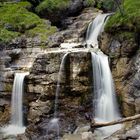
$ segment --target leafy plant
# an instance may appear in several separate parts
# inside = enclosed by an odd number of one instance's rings
[[[95,0],[86,0],[87,7],[88,6],[93,6],[95,4]]]
[[[115,0],[99,0],[101,1],[96,1],[97,8],[102,9],[106,11],[113,11],[115,8],[115,4],[116,6]]]
[[[28,11],[27,8],[28,8],[32,5],[28,2],[17,2],[19,3],[5,4],[0,8],[0,41],[3,42],[7,42],[14,38],[23,34],[27,34],[28,36],[29,37],[40,36],[41,39],[46,40],[48,36],[56,31],[56,27],[53,27],[48,23],[41,19],[37,15],[33,13]]]
[[[61,10],[67,8],[67,7],[69,4],[70,0],[45,0],[41,2],[36,8],[36,12],[39,13],[44,12],[42,11],[47,10],[49,12],[54,12],[58,10]]]
[[[110,32],[114,32],[119,30],[119,27],[123,27],[124,28],[132,31],[133,29],[133,31],[138,30],[140,30],[140,7],[139,9],[140,5],[140,1],[136,0],[125,0],[123,5],[124,7],[124,15],[121,14],[119,10],[109,19],[106,25],[105,30]]]

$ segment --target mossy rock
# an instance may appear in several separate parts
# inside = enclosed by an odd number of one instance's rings
[[[95,0],[85,0],[84,3],[86,7],[93,7],[95,4]]]
[[[48,18],[52,22],[54,23],[61,20],[61,17],[64,17],[66,13],[67,8],[69,7],[70,3],[71,0],[44,0],[36,7],[35,11],[41,16],[45,18]]]
[[[59,27],[63,21],[63,20],[69,16],[75,16],[79,14],[82,10],[84,8],[84,4],[83,0],[42,0],[42,1],[35,9],[35,10],[37,13],[39,15],[44,18],[46,18],[50,20],[53,24],[58,26]],[[94,0],[85,0],[88,1],[88,4],[92,4],[90,3]]]
[[[43,41],[47,40],[48,36],[52,34],[57,31],[56,27],[52,27],[49,22],[47,22],[41,19],[40,17],[33,13],[27,10],[31,7],[31,4],[28,2],[19,2],[17,3],[5,4],[1,5],[0,12],[0,42],[8,42],[17,37],[23,34],[27,35],[27,37],[30,37],[39,36],[42,41]]]
[[[113,0],[97,0],[99,1],[96,0],[96,6],[97,8],[102,10],[106,12],[110,11],[114,11],[116,8],[116,2]]]
[[[127,41],[133,40],[135,43],[135,33],[133,32],[125,31],[121,32],[123,31],[117,31],[119,32],[115,33],[114,38],[117,39],[121,42],[125,41],[123,40],[129,40]]]
[[[140,29],[140,7],[139,9],[140,5],[140,1],[136,0],[125,0],[121,7],[122,7],[123,12],[124,10],[123,14],[118,10],[108,21],[105,27],[105,31],[113,33],[119,32],[117,31],[121,30],[125,30],[137,32],[138,31],[139,33]]]
[[[13,85],[8,83],[6,85],[5,83],[4,90],[4,91],[8,92],[12,92],[12,89]]]
[[[36,8],[36,11],[39,13],[41,13],[45,10],[49,11],[47,12],[52,12],[52,13],[57,11],[65,9],[69,6],[70,0],[46,0],[42,1]]]

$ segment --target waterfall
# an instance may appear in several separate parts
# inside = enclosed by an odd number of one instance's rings
[[[23,127],[23,114],[22,107],[23,109],[22,105],[23,106],[22,100],[23,101],[22,97],[23,97],[24,88],[23,84],[24,86],[24,79],[27,74],[28,76],[28,73],[16,73],[15,76],[13,88],[12,95],[12,111],[11,120],[11,124],[19,127]]]
[[[91,53],[92,57],[93,77],[94,93],[94,100],[93,98],[94,110],[95,114],[94,114],[96,122],[108,122],[120,119],[120,114],[118,108],[115,94],[114,85],[111,72],[109,67],[108,58],[108,57],[101,52],[95,53],[93,52]],[[104,133],[111,133],[119,129],[120,129],[120,125],[114,125],[116,126],[106,127],[107,131]]]
[[[99,14],[89,25],[87,30],[86,37],[86,43],[88,47],[93,46],[91,47],[98,48],[98,37],[100,33],[104,30],[104,27],[106,19],[110,14]]]
[[[54,118],[50,120],[49,124],[48,122],[47,131],[47,137],[49,134],[49,132],[54,131],[55,134],[56,132],[56,136],[55,140],[58,140],[60,136],[59,137],[60,133],[59,123],[58,110],[58,104],[59,100],[58,100],[60,89],[61,81],[64,68],[64,64],[65,66],[67,55],[70,53],[66,53],[63,57],[61,62],[58,75],[57,82],[56,90],[55,94],[55,98],[54,111]]]
[[[96,122],[108,122],[116,120],[120,118],[119,110],[117,104],[114,87],[114,85],[111,72],[109,66],[108,57],[104,54],[98,49],[99,50],[95,53],[96,52],[91,52],[92,59],[93,79],[94,94],[93,99],[93,110]],[[86,42],[88,47],[91,47],[98,48],[98,37],[100,33],[104,30],[104,26],[107,18],[110,14],[99,14],[89,25],[87,30],[86,37]],[[121,125],[114,125],[116,126],[112,126],[101,128],[100,129],[104,134],[105,135],[110,134],[121,128]]]
[[[94,90],[95,98],[96,102],[94,102],[96,107],[95,112],[95,118],[98,118],[102,120],[109,121],[113,121],[115,118],[118,119],[120,115],[119,115],[117,107],[117,103],[116,103],[114,87],[113,81],[110,69],[109,70],[108,58],[107,56],[101,53],[95,54],[97,53],[92,53],[92,57],[93,75],[94,75],[93,79],[94,83]]]
[[[58,99],[60,90],[60,86],[61,78],[63,73],[64,65],[65,65],[67,56],[69,53],[66,53],[63,57],[61,62],[59,71],[57,81],[57,85],[55,95],[55,101],[54,114],[54,118],[56,118],[58,114]]]
[[[28,76],[28,73],[16,73],[15,75],[13,87],[12,93],[11,112],[11,121],[9,126],[5,128],[4,129],[3,131],[8,135],[15,135],[19,134],[24,133],[25,129],[24,125],[23,124],[23,102],[22,104],[23,100],[24,86],[24,79],[27,74]]]

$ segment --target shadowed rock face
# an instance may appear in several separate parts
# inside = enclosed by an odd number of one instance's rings
[[[69,18],[64,21],[66,25],[67,29],[57,33],[55,35],[45,42],[41,42],[41,41],[38,37],[32,38],[28,38],[25,36],[18,38],[14,40],[8,44],[1,44],[0,59],[0,123],[1,125],[5,124],[9,122],[10,114],[10,106],[12,89],[14,78],[14,73],[22,71],[29,71],[32,73],[25,79],[25,83],[24,106],[25,121],[27,125],[29,124],[29,128],[27,130],[27,135],[29,132],[29,137],[33,135],[35,131],[39,133],[40,127],[42,129],[42,123],[40,122],[47,121],[53,116],[54,110],[54,102],[56,86],[57,82],[57,78],[61,60],[65,52],[57,53],[45,53],[51,50],[55,50],[59,49],[60,43],[65,42],[73,42],[83,41],[85,31],[90,21],[92,21],[100,11],[92,8],[87,8],[89,9],[84,9],[82,13],[78,16]],[[87,123],[84,118],[85,114],[91,112],[91,92],[92,88],[90,84],[92,76],[91,75],[91,64],[90,57],[89,53],[85,52],[80,52],[76,53],[71,53],[69,54],[66,62],[64,74],[63,74],[61,83],[60,96],[59,109],[61,118],[64,128],[63,130],[68,131],[66,128],[70,127],[70,131],[74,131],[79,122],[76,120],[81,120],[81,123]],[[42,46],[44,46],[48,49],[44,50],[43,51]],[[35,127],[34,124],[38,126],[38,128]],[[35,129],[32,128],[34,125]],[[67,118],[68,122],[66,123]],[[65,111],[65,113],[62,112]],[[71,118],[74,117],[74,119]]]
[[[52,48],[58,49],[61,42],[82,42],[83,40],[86,29],[90,21],[95,18],[97,14],[102,12],[92,8],[87,8],[78,16],[65,19],[63,25],[68,29],[58,32],[52,36],[43,44],[38,38],[32,38],[34,39],[24,37],[20,39],[15,40],[8,45],[0,47],[1,51],[0,52],[0,124],[4,124],[7,123],[10,117],[10,106],[11,94],[14,76],[14,72],[19,71],[30,70],[30,75],[25,79],[26,87],[26,91],[24,101],[24,109],[25,119],[28,123],[26,133],[20,136],[19,139],[31,139],[35,140],[35,137],[47,132],[45,129],[49,121],[53,117],[54,111],[54,103],[58,72],[59,72],[60,64],[65,52],[49,53]],[[61,124],[60,125],[62,130],[61,135],[69,131],[73,133],[77,126],[88,123],[89,121],[85,119],[85,116],[91,116],[92,101],[92,89],[91,85],[92,81],[91,55],[87,52],[71,52],[67,57],[66,63],[63,70],[63,75],[61,78],[61,84],[59,100],[59,106],[58,110]],[[138,44],[134,38],[130,40],[125,40],[110,34],[103,34],[100,39],[100,47],[103,52],[110,56],[110,62],[116,87],[116,92],[120,101],[120,105],[124,116],[129,116],[140,112],[140,73],[139,69],[140,63],[140,57],[138,48]],[[46,53],[40,48],[43,46],[48,47]],[[30,67],[26,66],[31,63]]]
[[[135,35],[133,38],[129,39],[125,39],[109,34],[104,33],[100,38],[100,46],[103,51],[110,56],[113,78],[114,78],[116,87],[116,92],[118,96],[118,98],[120,102],[120,106],[122,110],[123,115],[125,116],[129,116],[140,113],[140,97],[139,90],[140,90],[138,82],[139,83],[140,81],[139,76],[140,58],[139,51],[139,47],[138,43],[135,39]]]
[[[88,123],[88,120],[85,119],[85,115],[87,114],[91,115],[92,109],[91,111],[92,105],[92,86],[91,88],[92,78],[91,55],[87,52],[73,52],[68,54],[64,68],[62,72],[63,73],[60,82],[59,104],[58,108],[58,112],[60,119],[60,126],[62,131],[61,133],[72,131],[79,125]],[[29,124],[33,123],[38,123],[38,127],[43,131],[44,124],[48,125],[47,124],[49,120],[53,117],[54,109],[54,105],[55,93],[57,84],[57,80],[60,64],[63,56],[66,52],[60,52],[52,53],[40,54],[36,59],[31,70],[31,74],[28,76],[27,85],[28,86],[27,90],[27,94],[26,98],[27,102],[30,102],[29,107],[29,111],[28,120]],[[32,96],[33,98],[29,97]]]
[[[71,16],[76,16],[80,14],[85,7],[89,7],[88,2],[87,0],[68,0],[64,7],[60,7],[52,10],[49,10],[48,7],[44,8],[38,13],[41,17],[49,19],[52,23],[53,24],[57,26],[58,27],[64,26],[63,25],[64,22],[62,21]],[[93,4],[90,5],[94,5],[94,1],[93,0]]]
[[[46,127],[48,123],[54,114],[54,102],[59,70],[62,59],[67,50],[63,51],[56,50],[54,51],[49,51],[36,55],[36,57],[30,70],[30,74],[25,78],[25,82],[26,86],[24,97],[24,108],[25,122],[28,121],[28,126],[26,132],[25,137],[32,137],[32,138],[36,135],[43,135],[46,131]],[[66,62],[62,70],[62,74],[60,84],[59,103],[58,110],[59,114],[60,122],[61,135],[67,132],[73,132],[79,125],[86,124],[90,121],[86,120],[86,116],[91,116],[92,108],[92,73],[91,58],[91,54],[87,51],[79,51],[75,49],[76,51],[69,53],[66,58]],[[6,84],[4,89],[1,89],[1,100],[3,100],[3,104],[1,101],[1,112],[2,116],[1,119],[2,123],[8,122],[10,114],[6,115],[9,113],[11,92],[12,90],[12,85],[14,77],[14,73],[10,68],[9,71],[3,71],[6,69],[2,69],[4,74],[1,83]],[[36,126],[34,129],[31,127]],[[4,105],[9,104],[6,106]],[[4,117],[7,116],[8,118]],[[2,119],[5,118],[6,120]]]

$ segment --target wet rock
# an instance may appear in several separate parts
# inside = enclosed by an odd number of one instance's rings
[[[58,33],[53,34],[55,35],[50,36],[46,42],[46,46],[47,46],[51,48],[55,48],[60,46],[60,44],[64,42],[64,37],[60,32]]]
[[[44,114],[44,113],[47,114],[50,110],[50,108],[51,106],[49,101],[45,102],[43,102],[39,100],[38,101],[30,103],[29,107],[30,107],[29,113],[28,116],[28,122],[32,123],[36,123],[36,122],[40,121],[40,116]]]
[[[85,35],[86,31],[87,28],[89,23],[95,18],[98,13],[100,13],[102,12],[98,10],[93,8],[88,8],[84,10],[83,10],[79,16],[69,17],[63,20],[62,23],[62,30],[55,34],[50,37],[49,38],[46,42],[46,45],[51,48],[55,48],[60,46],[60,43],[64,43],[63,42],[67,43],[71,43],[84,42]],[[74,1],[77,3],[78,3],[82,0],[77,0],[79,1]],[[74,2],[71,3],[74,4]],[[72,8],[74,8],[73,6]],[[77,8],[76,10],[78,10]]]
[[[91,84],[92,73],[90,73],[91,65],[90,57],[91,57],[90,53],[86,52],[72,52],[66,56],[66,61],[62,70],[61,77],[59,83],[60,83],[58,108],[59,112],[58,116],[60,120],[60,131],[61,129],[60,135],[62,135],[69,132],[69,131],[73,132],[78,125],[82,124],[86,124],[89,120],[85,120],[85,113],[89,113],[91,110],[91,89],[90,82]],[[49,122],[54,113],[54,104],[55,94],[57,86],[59,69],[61,64],[62,58],[66,52],[64,51],[57,52],[49,52],[42,54],[38,55],[38,56],[34,62],[33,66],[31,70],[31,74],[27,78],[27,83],[28,87],[27,92],[28,95],[33,94],[34,96],[40,102],[36,102],[31,99],[32,101],[29,106],[29,114],[28,119],[30,123],[38,123],[38,127],[45,137],[44,133]],[[47,100],[49,104],[44,104]]]
[[[126,38],[121,37],[121,32],[120,35],[114,35],[106,33],[103,33],[99,39],[100,39],[100,47],[103,52],[109,55],[112,72],[115,83],[116,88],[116,92],[119,98],[119,100],[120,106],[124,116],[129,116],[133,115],[138,112],[139,112],[139,110],[136,104],[138,104],[137,100],[136,102],[136,97],[139,97],[139,65],[140,65],[138,60],[139,60],[140,57],[137,52],[139,46],[138,45],[133,35],[129,40]]]
[[[140,98],[137,98],[135,101],[136,113],[139,114],[140,114],[140,106],[139,108],[140,104]]]
[[[6,49],[13,50],[11,49],[20,48],[26,48],[27,44],[26,45],[27,41],[27,40],[25,36],[21,36],[21,37],[14,39],[7,47],[6,45]]]
[[[69,134],[63,135],[65,136],[61,139],[64,140],[96,140],[94,138],[94,134],[91,133],[93,132],[84,132],[80,134]]]
[[[94,139],[93,136],[92,132],[83,132],[82,135],[82,140],[93,140]]]
[[[10,108],[9,104],[5,104],[3,107],[0,118],[0,124],[1,126],[4,125],[9,122],[10,118]]]
[[[124,134],[121,136],[120,135],[120,139],[126,140],[129,139],[135,139],[135,140],[139,139],[140,135],[139,131],[140,133],[140,126],[138,125],[135,126],[129,130]]]

